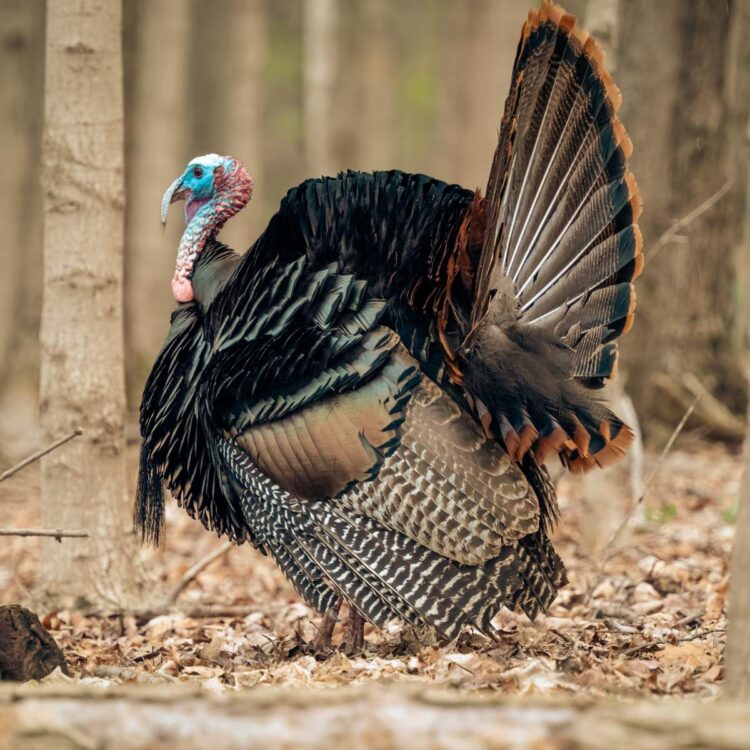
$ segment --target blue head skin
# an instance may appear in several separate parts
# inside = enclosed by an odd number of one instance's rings
[[[226,220],[246,205],[252,194],[252,178],[241,163],[230,157],[209,154],[192,160],[182,175],[172,183],[162,198],[161,211],[162,224],[165,224],[169,205],[181,199],[185,199],[185,218],[186,228],[180,243],[172,286],[175,298],[182,303],[193,300],[193,292],[190,280],[196,259],[209,238],[215,236]]]
[[[229,157],[222,157],[215,154],[210,154],[205,156],[195,158],[190,162],[181,176],[175,180],[163,196],[161,210],[162,224],[165,224],[169,205],[185,198],[185,221],[187,226],[200,208],[209,203],[215,196],[216,191],[214,181],[216,168],[220,167],[227,172],[234,168],[234,160]]]

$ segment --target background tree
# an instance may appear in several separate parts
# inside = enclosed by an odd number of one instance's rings
[[[739,494],[739,503],[731,564],[730,596],[729,605],[729,628],[725,660],[726,670],[725,697],[750,702],[750,577],[748,573],[750,569],[750,426],[745,444],[744,471]],[[748,423],[750,425],[750,413]]]
[[[247,165],[254,179],[253,199],[249,210],[242,212],[222,231],[222,241],[241,250],[246,249],[262,229],[260,219],[264,214],[264,198],[267,188],[264,176],[264,74],[266,62],[267,39],[266,6],[264,0],[223,0],[218,4],[211,4],[215,11],[233,21],[225,25],[226,41],[226,61],[220,80],[215,82],[223,94],[222,110],[225,115],[220,118],[216,149],[225,154],[231,154]],[[228,73],[229,80],[242,82],[235,88],[222,85]]]
[[[673,424],[691,397],[682,393],[693,376],[736,413],[743,410],[746,386],[737,362],[734,253],[741,226],[745,186],[734,179],[733,167],[732,108],[727,92],[731,69],[727,41],[733,26],[742,27],[737,17],[742,3],[717,4],[710,0],[650,2],[646,0],[620,2],[617,81],[625,94],[621,114],[635,145],[633,164],[646,208],[640,223],[645,239],[647,269],[638,285],[639,318],[632,335],[625,339],[623,357],[629,377],[628,384],[640,412],[652,422],[660,414]],[[700,214],[667,242],[656,243],[675,220],[688,215],[703,204]]]
[[[745,190],[745,203],[738,206],[741,223],[737,247],[737,311],[739,318],[738,345],[745,353],[745,373],[750,384],[750,202],[748,202],[750,174],[750,102],[747,95],[747,88],[750,81],[750,42],[745,31],[750,23],[750,7],[746,4],[739,4],[729,40],[729,73],[726,93],[732,110],[731,128],[736,183]],[[750,577],[748,573],[750,569],[750,403],[744,450],[744,471],[739,492],[737,520],[731,564],[729,607],[729,628],[725,660],[726,670],[725,695],[731,698],[750,702]]]
[[[162,193],[188,159],[190,128],[187,100],[190,19],[189,6],[184,0],[166,0],[154,3],[147,0],[131,0],[133,19],[133,80],[129,122],[129,168],[127,174],[128,195],[126,233],[126,317],[131,401],[137,404],[145,378],[166,334],[170,312],[174,303],[168,291],[168,282],[174,269],[174,256],[166,248],[178,246],[182,222],[174,220],[167,228],[167,237],[160,231],[158,209]]]
[[[335,173],[337,166],[334,141],[334,130],[332,126],[338,57],[338,26],[339,14],[337,0],[304,0],[304,114],[305,160],[309,177]]]
[[[123,269],[123,100],[120,4],[97,0],[61,0],[48,4],[43,167],[44,209],[44,293],[41,336],[42,349],[40,403],[42,434],[47,442],[81,426],[85,435],[63,450],[44,458],[42,466],[42,522],[49,528],[85,528],[91,533],[89,539],[63,544],[50,540],[43,552],[44,596],[47,602],[128,606],[137,596],[134,557],[128,543],[129,512],[126,499],[123,421],[125,404],[123,350],[122,281]]]
[[[0,246],[0,420],[0,456],[5,453],[5,436],[12,441],[11,454],[27,452],[39,438],[34,427],[38,381],[38,338],[41,280],[39,272],[41,264],[41,194],[39,184],[43,80],[44,0],[1,0],[0,5],[0,69],[4,78],[0,90],[0,163],[3,167],[0,177],[0,224],[4,238]]]
[[[358,116],[354,119],[358,135],[357,168],[370,171],[395,168],[395,147],[396,89],[394,82],[397,76],[397,60],[394,42],[398,10],[390,0],[363,0],[355,31],[359,38],[359,85],[355,87],[359,95],[354,106]]]
[[[448,3],[441,6],[441,35],[444,40],[438,60],[438,111],[436,125],[435,173],[442,179],[461,184],[471,189],[479,188],[484,192],[489,174],[489,168],[497,141],[497,131],[508,90],[517,41],[513,42],[529,10],[519,3],[479,0],[475,3]]]

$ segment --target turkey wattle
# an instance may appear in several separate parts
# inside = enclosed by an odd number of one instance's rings
[[[635,301],[632,283],[643,267],[639,194],[627,164],[632,146],[616,114],[621,96],[605,70],[598,45],[561,8],[545,1],[524,26],[485,196],[426,176],[392,171],[313,179],[290,190],[266,229],[243,256],[216,241],[217,231],[252,197],[252,178],[236,159],[214,155],[194,159],[164,195],[163,220],[170,203],[184,198],[186,226],[171,287],[177,302],[168,337],[148,379],[141,406],[142,447],[136,519],[144,538],[158,539],[163,520],[164,488],[208,528],[271,554],[307,604],[326,614],[324,637],[342,600],[353,614],[353,647],[360,645],[363,618],[381,627],[395,617],[453,638],[466,623],[491,635],[493,615],[504,606],[535,616],[552,602],[566,575],[547,535],[557,512],[554,489],[541,462],[556,453],[573,472],[605,465],[624,455],[632,432],[597,399],[597,389],[616,372],[617,338],[632,325]]]

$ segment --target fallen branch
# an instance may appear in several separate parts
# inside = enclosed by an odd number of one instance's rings
[[[54,537],[59,543],[62,538],[87,538],[91,535],[85,530],[39,529],[0,529],[0,536],[38,537]]]
[[[697,631],[688,635],[679,638],[674,641],[668,640],[660,640],[644,643],[626,650],[622,653],[629,658],[643,651],[661,648],[674,643],[683,643],[701,639],[705,636],[719,633],[726,634],[726,628],[712,628]]]
[[[732,187],[733,182],[731,179],[726,181],[723,186],[689,213],[677,220],[651,245],[650,249],[645,252],[650,262],[662,248],[670,243],[679,239],[684,239],[679,237],[679,231],[685,228],[715,205]]]
[[[218,605],[214,606],[206,605],[198,605],[188,608],[174,608],[170,609],[163,607],[131,612],[122,611],[107,613],[107,616],[113,617],[128,614],[134,616],[138,624],[142,625],[157,617],[165,615],[171,612],[178,613],[188,619],[218,619],[229,618],[242,619],[259,611],[258,605]]]
[[[171,607],[175,603],[179,596],[197,576],[217,559],[236,545],[233,541],[226,541],[220,546],[205,556],[189,568],[167,598],[167,607]]]
[[[668,401],[679,409],[684,410],[690,403],[693,398],[700,396],[701,401],[695,412],[694,421],[700,421],[710,432],[716,438],[740,443],[744,440],[745,428],[745,423],[744,419],[734,414],[706,388],[700,380],[692,373],[685,373],[678,378],[663,374],[658,374],[653,377],[654,386],[665,396]]]
[[[176,609],[176,603],[180,595],[196,577],[220,557],[235,546],[234,541],[226,541],[201,559],[188,569],[161,605],[157,605],[148,609],[129,613],[134,615],[140,624]],[[258,609],[254,607],[219,607],[215,608],[199,605],[189,609],[181,609],[182,614],[188,617],[197,619],[219,617],[244,617]]]
[[[0,475],[0,483],[9,478],[27,466],[60,447],[71,440],[83,434],[83,430],[79,427],[69,434],[61,438],[44,448],[32,454],[1,474]]]
[[[259,685],[251,690],[229,690],[216,694],[205,688],[173,684],[152,684],[152,674],[140,684],[97,686],[83,684],[53,675],[40,685],[0,685],[0,725],[5,746],[20,750],[60,747],[92,748],[109,747],[131,750],[147,747],[178,747],[182,750],[196,750],[208,747],[291,747],[307,750],[323,747],[370,747],[376,737],[379,747],[400,748],[473,747],[543,747],[553,750],[575,747],[585,750],[612,750],[616,748],[712,748],[716,750],[735,750],[746,746],[750,730],[750,715],[744,702],[675,700],[592,701],[568,696],[526,696],[522,701],[500,691],[473,693],[438,687],[380,683],[374,686],[328,690]],[[96,668],[100,674],[111,675],[108,669]]]

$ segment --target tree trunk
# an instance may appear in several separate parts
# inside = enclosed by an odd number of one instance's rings
[[[745,442],[744,469],[739,495],[739,502],[731,566],[730,592],[728,618],[729,624],[725,661],[726,669],[725,696],[731,699],[750,701],[750,576],[748,572],[750,568],[750,409],[748,419],[748,435]]]
[[[634,0],[620,5],[617,81],[625,95],[621,117],[634,142],[633,170],[641,188],[645,209],[641,222],[646,248],[646,270],[637,285],[639,307],[634,330],[624,341],[623,363],[628,372],[630,390],[642,415],[665,417],[672,426],[679,417],[668,405],[657,386],[659,374],[678,380],[686,373],[696,376],[713,394],[735,411],[742,409],[746,386],[738,362],[735,333],[734,270],[731,259],[742,221],[737,208],[744,198],[745,186],[734,181],[732,190],[685,227],[676,240],[668,242],[655,256],[649,249],[675,220],[685,216],[720,190],[733,176],[733,143],[731,137],[731,110],[726,93],[728,72],[726,39],[737,22],[738,3],[720,4],[707,0],[686,3],[681,0]]]
[[[33,158],[35,132],[31,126],[34,91],[28,91],[28,70],[34,66],[34,42],[39,28],[35,26],[41,19],[42,4],[23,0],[4,0],[0,4],[0,68],[3,72],[4,83],[0,89],[0,111],[4,114],[0,120],[0,161],[3,165],[3,174],[0,183],[0,224],[3,228],[3,241],[0,245],[0,264],[4,272],[0,275],[0,367],[5,370],[10,361],[8,356],[23,292],[22,271],[24,252],[30,227],[24,217],[25,200],[35,173]]]
[[[222,231],[221,239],[241,252],[250,246],[253,239],[262,229],[263,203],[266,187],[263,174],[264,70],[266,60],[267,32],[264,0],[223,0],[218,4],[212,3],[215,12],[222,11],[224,18],[231,18],[233,22],[226,27],[227,37],[225,68],[225,80],[221,84],[225,94],[220,121],[222,133],[217,147],[224,153],[237,158],[246,165],[254,180],[253,199],[248,209],[239,213]]]
[[[38,372],[38,335],[41,289],[41,194],[39,182],[39,163],[43,90],[44,0],[3,0],[0,4],[0,68],[4,82],[0,89],[0,162],[3,172],[0,182],[0,225],[3,231],[3,240],[0,244],[0,363],[0,437],[12,435],[11,457],[25,453],[38,441],[36,411]]]
[[[358,28],[360,39],[360,69],[358,106],[353,118],[357,123],[357,167],[366,171],[396,169],[394,148],[396,104],[396,58],[393,41],[394,33],[393,24],[396,19],[396,9],[390,0],[362,0]]]
[[[334,100],[338,59],[338,19],[339,11],[337,0],[305,0],[304,11],[304,106],[305,160],[310,177],[335,174],[337,170],[333,121]]]
[[[48,4],[43,165],[44,213],[44,291],[41,337],[42,353],[40,395],[41,425],[46,443],[81,426],[85,435],[42,461],[42,518],[48,528],[85,528],[91,534],[87,540],[48,541],[42,549],[44,601],[81,607],[133,604],[137,578],[129,531],[129,512],[126,504],[123,423],[125,400],[123,364],[122,280],[123,270],[123,108],[120,4],[101,0],[59,0]]]
[[[745,204],[738,207],[742,212],[742,231],[738,247],[738,303],[742,329],[739,336],[739,344],[745,351],[745,371],[750,383],[750,307],[746,295],[750,289],[750,175],[750,107],[746,90],[750,81],[750,43],[746,33],[750,19],[750,7],[744,3],[737,8],[738,16],[735,20],[729,45],[730,59],[729,97],[733,108],[732,127],[737,182],[745,187]],[[750,702],[750,577],[748,573],[750,569],[750,407],[749,403],[744,458],[744,471],[739,493],[739,501],[730,574],[729,627],[725,660],[726,668],[725,697]]]
[[[187,106],[189,21],[186,0],[136,0],[137,28],[133,90],[131,142],[127,176],[128,190],[126,234],[126,295],[129,391],[133,403],[137,404],[143,384],[168,329],[170,315],[174,302],[169,285],[174,269],[174,258],[183,227],[179,219],[168,224],[166,233],[161,231],[158,212],[162,194],[189,159],[188,146],[189,127]]]
[[[746,31],[750,25],[750,3],[737,3],[728,46],[729,65],[726,92],[731,112],[730,129],[737,203],[736,209],[740,218],[736,259],[736,269],[737,273],[735,298],[737,306],[737,319],[740,323],[736,332],[737,347],[741,351],[750,352],[750,39]]]
[[[617,38],[620,0],[598,0],[587,5],[582,24],[586,32],[594,36],[605,52],[606,56],[606,68],[610,74],[614,75],[617,71]]]
[[[520,32],[528,10],[523,4],[490,0],[479,0],[473,3],[447,3],[442,6],[441,53],[438,59],[440,100],[436,125],[438,142],[436,158],[437,176],[451,182],[456,182],[470,189],[485,189],[497,140],[497,134],[510,82],[510,75]]]
[[[223,95],[228,85],[226,47],[231,22],[221,11],[221,5],[215,0],[192,0],[190,12],[192,16],[190,46],[189,75],[189,89],[191,97],[190,116],[192,127],[191,156],[209,153],[221,153],[222,116],[224,111],[222,107]],[[232,82],[232,94],[239,82]]]

